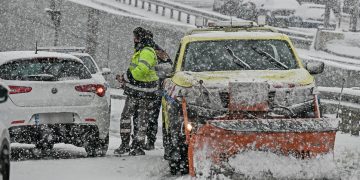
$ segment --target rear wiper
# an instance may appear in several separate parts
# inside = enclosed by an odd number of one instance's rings
[[[264,56],[268,58],[274,62],[279,66],[285,69],[286,70],[290,69],[289,68],[288,66],[283,63],[279,61],[271,55],[268,53],[262,50],[257,48],[258,47],[251,46],[251,47],[254,51],[260,55]]]
[[[228,52],[233,58],[234,60],[233,62],[238,65],[244,68],[251,69],[249,70],[253,69],[248,65],[250,64],[248,64],[235,55],[235,53],[227,46],[225,46],[225,48]]]

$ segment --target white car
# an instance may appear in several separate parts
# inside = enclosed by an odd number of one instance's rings
[[[93,77],[94,78],[100,82],[98,83],[104,84],[106,88],[110,88],[110,85],[103,76],[108,75],[112,72],[109,68],[102,68],[101,71],[99,67],[92,56],[87,53],[85,53],[85,48],[83,47],[70,47],[72,46],[66,47],[57,46],[55,47],[38,47],[38,50],[43,51],[54,52],[65,53],[73,55],[77,57],[82,60],[84,64],[89,70]],[[111,100],[110,93],[107,93],[106,96],[107,102],[108,100],[109,105],[111,105]]]
[[[35,144],[37,148],[48,150],[52,148],[55,143],[67,143],[84,147],[89,156],[101,156],[105,155],[108,147],[109,139],[110,111],[110,105],[106,97],[108,93],[106,87],[91,75],[88,69],[81,60],[72,55],[52,52],[18,51],[12,51],[10,52],[0,52],[0,79],[9,89],[9,100],[0,105],[0,114],[2,115],[5,126],[9,127],[11,142],[26,143]]]
[[[8,130],[0,121],[0,173],[2,177],[3,180],[9,180],[10,174],[10,149],[11,151],[10,144],[10,136]],[[8,90],[0,84],[0,104],[6,102],[8,98]]]

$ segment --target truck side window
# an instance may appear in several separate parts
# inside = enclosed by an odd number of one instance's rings
[[[179,61],[178,60],[178,59],[182,45],[180,42],[178,49],[178,50],[175,57],[174,61],[173,68],[172,72],[174,73],[176,70],[177,65]]]

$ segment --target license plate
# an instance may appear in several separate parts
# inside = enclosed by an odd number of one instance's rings
[[[60,113],[46,113],[34,114],[33,119],[33,121],[35,125],[46,124],[58,124],[69,123],[73,123],[74,121],[74,114],[72,113],[67,113],[64,112]]]

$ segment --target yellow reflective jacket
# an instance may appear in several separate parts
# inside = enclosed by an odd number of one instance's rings
[[[144,47],[144,48],[134,53],[131,62],[129,69],[133,77],[136,81],[145,82],[151,82],[156,81],[160,78],[157,75],[154,67],[157,65],[157,58],[156,53],[154,49],[150,47]]]

